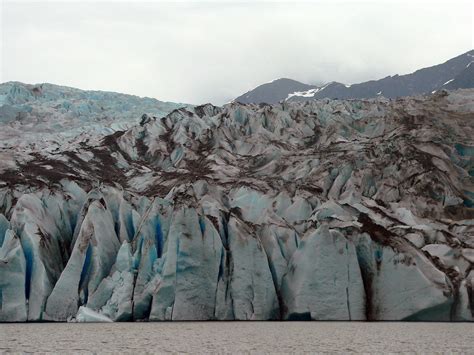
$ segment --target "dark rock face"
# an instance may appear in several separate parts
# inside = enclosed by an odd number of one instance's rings
[[[0,166],[0,321],[76,320],[224,320],[297,319],[330,320],[473,320],[474,210],[474,90],[461,90],[395,100],[318,100],[271,105],[233,104],[217,107],[210,105],[178,109],[161,118],[147,117],[131,128],[100,138],[78,136],[62,141],[57,150],[42,149],[44,142],[25,147],[13,146],[0,150],[2,157],[11,163]]]
[[[288,94],[295,92],[303,92],[315,88],[315,86],[302,83],[291,79],[281,78],[265,84],[261,85],[237,98],[234,101],[242,103],[268,103],[270,104],[277,103],[287,98]]]
[[[474,56],[472,56],[473,62],[469,63],[469,65],[450,81],[447,84],[443,85],[443,89],[452,90],[463,88],[474,88]]]
[[[267,84],[262,85],[233,100],[243,103],[276,103],[283,100],[304,101],[311,99],[321,99],[325,98],[340,99],[370,98],[381,96],[388,98],[393,98],[423,94],[428,94],[441,89],[474,88],[474,76],[473,67],[469,65],[474,61],[474,49],[441,64],[418,70],[411,74],[390,76],[379,80],[374,80],[356,84],[346,85],[336,82],[332,82],[321,87],[312,85],[308,85],[288,79],[279,79]]]

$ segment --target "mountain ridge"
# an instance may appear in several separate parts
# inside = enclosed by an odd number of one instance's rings
[[[301,101],[326,98],[335,99],[359,99],[380,96],[392,98],[422,94],[428,94],[444,88],[448,81],[460,74],[474,59],[474,49],[436,65],[420,69],[408,74],[388,76],[384,78],[349,85],[337,82],[331,82],[321,86],[305,84],[291,79],[281,78],[259,86],[234,99],[234,101],[244,103],[275,103],[285,100],[294,100]],[[452,89],[473,87],[474,77],[468,82],[456,87],[454,83],[447,88]],[[471,72],[467,70],[466,75],[472,76]],[[292,85],[287,84],[289,79]]]

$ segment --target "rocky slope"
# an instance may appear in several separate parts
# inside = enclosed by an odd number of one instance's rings
[[[79,320],[262,320],[266,319],[363,320],[473,320],[474,260],[474,90],[460,90],[397,100],[325,100],[264,105],[231,104],[220,107],[209,105],[177,109],[161,119],[144,115],[139,124],[96,140],[77,140],[54,150],[4,148],[2,152],[11,164],[0,171],[0,321]]]
[[[468,70],[470,64],[474,62],[474,49],[468,52],[437,65],[421,69],[409,74],[389,76],[385,78],[349,85],[337,82],[331,82],[322,86],[308,85],[289,79],[279,79],[270,83],[264,84],[238,97],[233,101],[244,103],[277,103],[284,100],[295,101],[304,101],[312,99],[335,98],[341,99],[370,98],[381,96],[392,98],[422,94],[429,94],[442,89],[474,88],[474,74],[472,65]]]

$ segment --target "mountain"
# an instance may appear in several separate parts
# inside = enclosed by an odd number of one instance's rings
[[[0,148],[3,163],[0,171],[0,321],[253,320],[473,320],[474,250],[474,126],[474,90],[460,90],[399,99],[288,101],[271,106],[233,103],[220,107],[208,105],[176,109],[161,118],[129,113],[128,121],[137,124],[94,139],[85,134],[46,150],[39,142],[24,147],[15,143]],[[120,115],[122,105],[118,102],[109,105]]]
[[[291,79],[282,78],[259,86],[251,91],[234,100],[234,101],[244,103],[277,103],[287,98],[289,93],[298,92],[302,92],[313,89],[315,86],[301,83]]]
[[[471,61],[468,66],[452,79],[447,82],[442,86],[444,89],[453,90],[461,88],[474,88],[474,66]]]
[[[474,77],[472,69],[466,70],[474,60],[474,49],[441,64],[418,70],[411,74],[390,76],[379,80],[369,81],[357,84],[349,85],[336,82],[332,82],[322,86],[307,85],[290,79],[279,79],[267,84],[262,85],[238,97],[234,101],[242,103],[276,103],[283,100],[304,101],[312,99],[335,98],[343,99],[370,98],[381,96],[392,98],[422,94],[428,94],[441,89],[474,88]],[[445,85],[455,79],[464,84],[445,86]]]

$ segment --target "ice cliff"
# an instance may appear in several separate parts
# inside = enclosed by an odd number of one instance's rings
[[[474,90],[461,90],[396,100],[325,100],[267,105],[231,104],[220,107],[209,105],[177,109],[162,117],[142,116],[129,118],[140,123],[96,139],[65,138],[53,149],[40,149],[35,144],[24,150],[12,145],[0,147],[0,154],[10,163],[0,165],[0,321],[17,322],[23,321],[240,320],[474,320]]]

